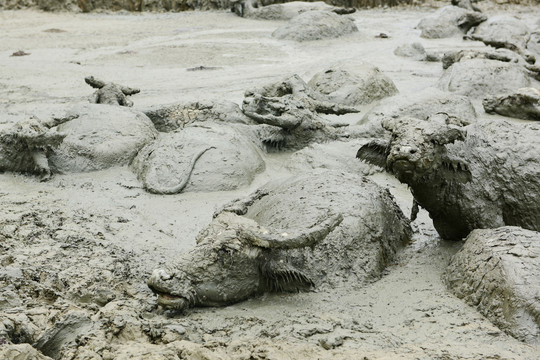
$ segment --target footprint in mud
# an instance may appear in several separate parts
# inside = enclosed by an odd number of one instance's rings
[[[52,33],[61,33],[66,32],[68,31],[56,28],[48,28],[50,29],[43,30],[43,32]]]
[[[28,53],[23,50],[19,50],[15,52],[10,55],[11,57],[15,57],[24,56],[30,55],[30,53]]]

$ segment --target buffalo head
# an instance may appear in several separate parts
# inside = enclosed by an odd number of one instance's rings
[[[466,134],[464,129],[447,123],[449,117],[445,114],[437,114],[432,116],[426,121],[413,118],[385,119],[381,125],[392,134],[389,141],[383,140],[375,140],[361,147],[357,153],[357,157],[373,164],[383,167],[388,171],[394,174],[402,182],[412,185],[439,171],[449,171],[455,173],[451,176],[467,179],[471,178],[467,168],[463,163],[448,159],[445,145],[465,140]]]
[[[305,247],[312,247],[322,240],[342,222],[342,215],[331,216],[321,223],[298,234],[279,233],[274,235],[254,221],[230,212],[222,212],[213,220],[211,224],[198,235],[196,248],[182,255],[174,265],[155,270],[148,281],[148,285],[152,291],[158,295],[158,304],[166,308],[172,308],[180,310],[195,306],[222,306],[243,300],[263,291],[290,291],[304,289],[313,286],[313,282],[302,269],[288,261],[283,253],[290,249],[297,249]]]

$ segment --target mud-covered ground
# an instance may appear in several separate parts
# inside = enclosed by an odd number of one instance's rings
[[[38,178],[10,173],[0,174],[0,354],[7,357],[21,351],[31,353],[28,343],[54,359],[174,359],[178,358],[219,359],[540,359],[540,349],[520,342],[502,332],[472,308],[449,293],[440,277],[451,257],[462,244],[440,241],[424,211],[414,223],[415,237],[381,279],[361,289],[341,288],[296,294],[269,294],[227,307],[194,309],[180,315],[161,311],[145,281],[157,265],[173,262],[179,253],[194,246],[196,234],[211,221],[213,211],[228,201],[246,194],[268,181],[319,163],[338,170],[364,173],[380,184],[388,186],[406,215],[410,213],[412,197],[404,185],[354,159],[359,141],[325,147],[313,146],[313,160],[301,155],[263,153],[267,169],[248,187],[229,192],[193,193],[165,196],[146,193],[130,168],[124,167],[89,173],[54,176],[49,182],[40,182]],[[295,73],[306,79],[339,60],[364,61],[374,64],[393,80],[401,93],[413,94],[435,84],[442,71],[440,62],[420,62],[394,56],[393,49],[406,42],[420,41],[431,53],[484,46],[478,42],[464,42],[459,38],[436,40],[420,39],[415,24],[434,9],[363,10],[353,14],[360,32],[338,39],[300,43],[273,39],[270,34],[283,22],[244,19],[227,12],[143,13],[46,13],[26,10],[0,12],[0,127],[32,115],[43,118],[62,113],[77,103],[85,103],[93,90],[83,81],[88,75],[142,89],[133,99],[136,109],[178,101],[223,99],[241,103],[244,91]],[[490,13],[511,11],[534,29],[540,14],[539,7],[490,8]],[[344,117],[350,123],[358,122],[370,107],[366,106],[361,113]],[[202,71],[186,71],[199,66],[216,68]],[[17,50],[28,52],[28,56],[9,56]],[[475,103],[479,116],[486,116],[479,103]],[[389,38],[375,37],[381,33],[389,34]]]

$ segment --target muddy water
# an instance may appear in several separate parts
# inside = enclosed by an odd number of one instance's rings
[[[141,89],[141,93],[132,97],[136,109],[183,100],[224,99],[241,103],[244,90],[296,73],[308,80],[313,74],[338,61],[365,61],[376,65],[393,80],[401,93],[414,93],[433,85],[441,74],[441,63],[418,62],[393,56],[394,48],[406,42],[421,41],[428,51],[440,52],[467,47],[482,47],[478,42],[463,43],[460,39],[420,40],[415,24],[433,9],[361,10],[353,15],[360,32],[342,38],[300,44],[272,39],[271,34],[282,22],[241,19],[227,12],[153,14],[101,13],[97,14],[47,13],[32,11],[0,11],[0,126],[33,114],[43,117],[61,113],[74,104],[86,102],[92,91],[84,82],[84,77],[90,75]],[[472,308],[450,294],[440,281],[440,275],[460,244],[443,242],[437,236],[426,213],[422,212],[414,224],[416,235],[382,279],[360,290],[352,291],[346,288],[291,295],[267,295],[224,308],[191,310],[188,314],[174,315],[153,310],[144,312],[145,319],[177,329],[170,341],[183,340],[202,345],[197,351],[182,343],[183,348],[207,358],[249,358],[302,359],[307,358],[474,359],[500,358],[517,359],[536,359],[540,357],[540,349],[522,344],[501,332]],[[136,296],[151,305],[156,300],[145,287],[144,278],[156,265],[174,261],[176,254],[193,246],[196,233],[210,222],[213,211],[227,201],[244,195],[269,180],[289,175],[303,165],[288,166],[291,154],[265,155],[267,169],[248,187],[236,191],[216,193],[189,193],[172,196],[146,194],[129,168],[117,168],[91,173],[56,176],[46,184],[22,175],[0,174],[0,198],[4,218],[31,211],[58,209],[67,214],[82,214],[87,228],[134,259],[138,275],[131,279]],[[169,340],[163,339],[152,341],[134,330],[130,336],[106,341],[115,358],[138,356],[152,350],[148,358],[164,358]],[[405,213],[409,214],[412,198],[406,187],[384,174],[363,168],[379,184],[388,186]],[[512,8],[513,12],[533,27],[540,13],[538,9]],[[23,244],[0,250],[2,259],[22,249]],[[33,256],[47,256],[47,249],[34,245]],[[202,65],[218,69],[190,72],[185,69]],[[9,57],[19,49],[32,54],[24,57]],[[355,165],[335,165],[344,172]],[[388,39],[376,38],[380,32],[390,35]],[[353,161],[354,153],[342,153]],[[80,353],[73,358],[85,358]]]

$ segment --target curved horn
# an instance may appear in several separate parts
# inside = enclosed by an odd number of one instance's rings
[[[286,116],[280,117],[270,114],[261,115],[257,113],[249,111],[244,111],[244,114],[255,121],[260,124],[265,124],[279,127],[285,129],[293,129],[297,127],[300,123],[297,118],[290,116]]]
[[[288,236],[284,235],[279,235],[260,233],[249,229],[243,228],[239,230],[239,237],[250,242],[251,244],[259,247],[277,249],[291,249],[300,248],[308,246],[313,246],[321,241],[341,223],[343,219],[343,215],[339,214],[330,217],[323,222],[313,227],[308,230],[297,235],[292,235]]]

